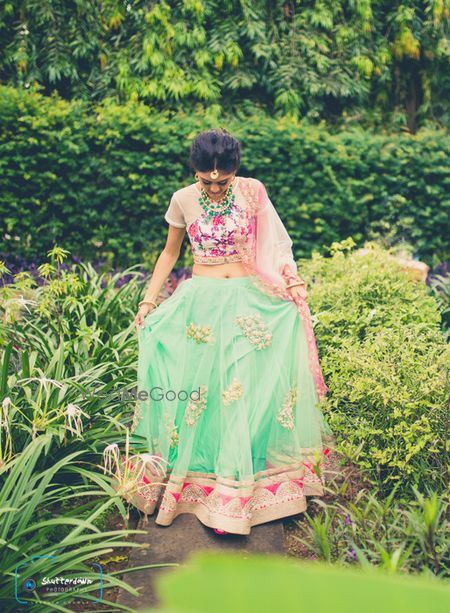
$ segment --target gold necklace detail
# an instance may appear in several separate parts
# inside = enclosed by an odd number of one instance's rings
[[[232,184],[230,184],[224,197],[217,202],[211,201],[206,193],[202,187],[201,194],[199,198],[199,202],[202,207],[207,214],[207,218],[208,220],[217,215],[228,214],[232,207],[234,203],[235,199],[235,195],[232,188]]]

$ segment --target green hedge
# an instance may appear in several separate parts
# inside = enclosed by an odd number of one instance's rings
[[[194,181],[187,164],[190,143],[198,132],[211,126],[226,125],[243,142],[243,157],[239,175],[261,178],[293,238],[296,258],[307,257],[315,250],[322,252],[327,245],[351,235],[359,246],[368,238],[388,234],[393,242],[403,239],[413,244],[416,254],[430,264],[447,258],[450,214],[448,153],[450,138],[447,132],[424,130],[415,135],[386,135],[355,131],[331,134],[321,127],[306,127],[287,120],[276,120],[261,113],[248,117],[219,118],[157,112],[141,103],[117,104],[109,100],[92,109],[84,104],[1,86],[0,91],[0,213],[1,251],[43,261],[46,252],[56,241],[83,259],[95,260],[107,256],[115,265],[124,266],[151,260],[165,242],[167,225],[163,217],[173,191]],[[186,263],[190,263],[188,250],[183,255]]]

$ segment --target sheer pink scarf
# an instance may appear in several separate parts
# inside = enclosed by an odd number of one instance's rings
[[[285,289],[286,282],[282,272],[288,272],[294,276],[298,275],[297,266],[294,260],[292,250],[292,241],[267,193],[263,183],[255,179],[240,177],[240,188],[247,201],[247,209],[243,212],[244,222],[247,226],[249,234],[247,241],[237,242],[236,247],[242,256],[243,263],[248,274],[256,276],[255,284],[261,291],[295,303],[303,323],[308,345],[308,359],[318,395],[322,399],[329,390],[324,381],[318,355],[317,347],[308,304],[304,299],[293,299],[288,290]]]

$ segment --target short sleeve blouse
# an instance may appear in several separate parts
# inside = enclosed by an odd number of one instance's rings
[[[177,199],[176,193],[174,193],[171,198],[169,206],[165,214],[165,219],[169,224],[179,228],[187,227],[182,209]]]
[[[241,260],[238,250],[237,242],[241,243],[249,241],[249,234],[254,235],[253,222],[246,217],[245,212],[248,206],[247,198],[240,187],[242,183],[253,180],[240,177],[236,177],[233,187],[235,198],[231,212],[224,216],[218,215],[212,218],[208,218],[199,201],[201,192],[197,184],[192,184],[178,190],[173,194],[168,208],[165,214],[165,220],[170,224],[179,228],[186,228],[194,257],[194,262],[201,263],[221,263]]]

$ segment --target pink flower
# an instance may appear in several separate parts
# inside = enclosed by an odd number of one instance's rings
[[[194,222],[190,225],[189,230],[190,234],[194,235],[194,236],[198,234],[198,226],[197,222]]]
[[[216,226],[224,223],[223,217],[219,215],[213,217],[212,222],[214,227]]]

